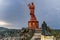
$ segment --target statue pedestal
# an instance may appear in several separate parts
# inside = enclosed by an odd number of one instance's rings
[[[37,21],[28,21],[28,28],[31,29],[38,29],[39,25],[39,22]]]

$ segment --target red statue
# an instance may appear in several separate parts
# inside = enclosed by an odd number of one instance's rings
[[[36,18],[34,14],[35,6],[33,2],[30,4],[28,4],[28,5],[30,12],[31,19],[29,20],[36,20]]]
[[[34,11],[35,7],[33,2],[30,4],[28,4],[30,11],[30,15],[34,15]]]
[[[37,29],[39,25],[37,20],[36,19],[35,15],[34,14],[35,6],[33,2],[30,4],[28,4],[28,6],[30,11],[30,15],[31,17],[29,22],[28,20],[28,28],[31,29]]]

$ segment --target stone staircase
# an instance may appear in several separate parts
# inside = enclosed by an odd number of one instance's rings
[[[41,38],[41,29],[36,29],[34,34],[32,38],[30,39],[33,40],[40,40]]]

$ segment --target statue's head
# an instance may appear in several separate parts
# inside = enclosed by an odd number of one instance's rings
[[[33,1],[32,4],[33,5],[34,5]]]

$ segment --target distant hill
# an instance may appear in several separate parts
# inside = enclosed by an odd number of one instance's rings
[[[0,31],[10,31],[19,30],[21,29],[9,29],[4,27],[0,27]]]
[[[2,27],[0,27],[0,34],[3,38],[4,37],[6,33],[10,36],[16,36],[17,34],[18,32],[19,34],[20,29],[10,29]]]
[[[0,27],[0,31],[5,31],[10,30],[8,28]]]

